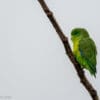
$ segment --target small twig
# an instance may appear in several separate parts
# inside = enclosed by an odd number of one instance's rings
[[[48,18],[52,24],[60,38],[64,46],[66,52],[70,60],[73,64],[75,69],[76,69],[77,75],[79,76],[80,80],[80,81],[89,93],[92,99],[93,100],[99,100],[99,98],[97,94],[97,92],[88,80],[85,75],[83,70],[80,65],[76,60],[72,52],[71,48],[69,44],[68,39],[64,34],[56,20],[53,14],[48,7],[44,0],[38,0],[38,1],[43,9]]]

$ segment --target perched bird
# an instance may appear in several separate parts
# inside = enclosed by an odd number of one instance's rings
[[[96,46],[94,42],[90,37],[86,29],[82,28],[76,28],[72,30],[71,35],[71,39],[73,43],[73,53],[77,61],[78,61],[82,68],[84,68],[88,70],[91,74],[92,75],[94,75],[95,77],[96,73],[96,63],[97,65],[96,57],[97,53]]]

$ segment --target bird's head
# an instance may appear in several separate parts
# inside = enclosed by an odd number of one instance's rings
[[[73,41],[80,40],[78,39],[89,37],[89,35],[86,29],[82,28],[76,28],[72,30],[71,35],[71,40]]]

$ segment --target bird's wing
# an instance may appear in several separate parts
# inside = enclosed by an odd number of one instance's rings
[[[96,72],[96,58],[97,52],[95,44],[93,40],[89,38],[83,38],[85,39],[81,39],[79,45],[79,50],[82,57],[82,59],[83,57],[89,66],[89,69],[91,73],[91,74],[95,74]]]

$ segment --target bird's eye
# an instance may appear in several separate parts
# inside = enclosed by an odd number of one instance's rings
[[[78,35],[79,33],[79,31],[78,30],[74,30],[73,32],[72,30],[72,35]]]

